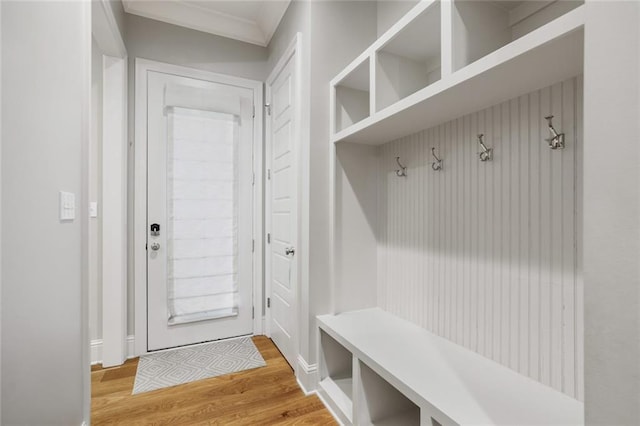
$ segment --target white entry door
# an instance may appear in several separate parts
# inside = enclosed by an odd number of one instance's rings
[[[150,71],[147,80],[147,278],[147,350],[156,350],[253,333],[252,310],[252,280],[253,272],[252,249],[252,200],[253,93],[250,89],[209,81]]]
[[[298,262],[295,255],[297,236],[297,195],[298,175],[296,161],[296,149],[299,142],[295,136],[296,117],[295,110],[295,59],[292,55],[285,64],[275,71],[275,75],[267,82],[267,98],[270,105],[267,120],[267,135],[268,139],[267,154],[267,229],[269,233],[267,241],[266,271],[270,294],[268,299],[270,336],[290,365],[294,366],[297,311],[296,301],[297,273]]]

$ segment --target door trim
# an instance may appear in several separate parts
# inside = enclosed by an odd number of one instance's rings
[[[127,52],[111,7],[106,0],[100,0],[92,4],[91,11],[92,33],[102,56],[102,88],[103,96],[101,108],[102,119],[101,150],[96,164],[89,162],[90,170],[101,165],[98,170],[98,198],[89,201],[97,201],[101,209],[100,237],[88,236],[88,247],[100,244],[102,253],[96,257],[97,264],[101,264],[101,274],[98,278],[102,283],[102,316],[97,320],[102,326],[103,355],[101,359],[103,366],[108,367],[122,364],[126,358],[127,316],[127,162],[128,155],[127,114],[128,103],[127,94]]]
[[[133,231],[134,283],[135,356],[148,353],[147,346],[147,190],[147,122],[146,111],[147,89],[147,73],[153,71],[247,88],[253,91],[253,102],[255,107],[253,153],[254,186],[253,205],[253,238],[255,242],[253,256],[253,304],[254,308],[253,331],[255,335],[262,334],[263,301],[262,275],[263,267],[263,225],[262,216],[264,201],[262,187],[263,159],[263,113],[260,107],[263,103],[263,82],[241,78],[170,64],[135,57],[135,111],[134,118],[135,126],[134,149],[135,154],[134,173],[134,218]]]
[[[294,327],[293,336],[294,358],[297,359],[300,352],[300,324],[307,324],[301,320],[303,315],[307,315],[308,309],[302,306],[302,286],[308,282],[308,267],[309,261],[308,238],[308,221],[304,218],[305,211],[304,206],[308,206],[309,191],[304,189],[309,187],[308,161],[307,149],[308,143],[302,132],[302,36],[299,31],[269,74],[265,87],[266,99],[271,100],[271,86],[293,56],[296,81],[294,89],[294,123],[293,140],[299,142],[296,151],[295,164],[300,182],[297,186],[296,203],[298,225],[295,243],[296,251],[295,258],[297,263],[294,293],[295,309],[298,317],[293,321]],[[271,253],[265,246],[265,297],[272,297],[270,261]],[[271,168],[270,153],[272,143],[269,120],[265,120],[265,167]],[[271,206],[269,185],[265,185],[265,223],[267,225]],[[271,310],[266,308],[265,319],[265,334],[271,337]],[[294,370],[298,368],[297,364],[293,366]]]

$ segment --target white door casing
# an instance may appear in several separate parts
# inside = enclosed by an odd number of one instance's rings
[[[254,111],[254,104],[262,104],[262,83],[158,62],[136,59],[136,171],[134,252],[135,260],[135,306],[136,354],[143,354],[153,350],[244,334],[261,333],[262,299],[261,271],[262,267],[261,235],[262,231],[262,192],[252,190],[261,186],[260,173],[262,169],[261,118],[260,111]],[[235,114],[238,148],[237,156],[247,160],[238,162],[237,185],[238,200],[236,209],[247,219],[237,221],[237,254],[249,254],[238,258],[236,268],[240,292],[237,316],[229,316],[207,321],[197,321],[168,325],[169,309],[167,305],[166,260],[168,244],[166,238],[169,225],[166,216],[167,205],[166,180],[167,148],[162,145],[176,121],[177,110],[209,117],[229,113]],[[191,100],[184,101],[185,92],[181,89],[178,103],[166,101],[171,97],[168,93],[175,87],[183,86]],[[149,226],[153,223],[160,223],[160,236],[151,236]],[[150,257],[147,271],[147,242],[156,259]],[[188,93],[202,89],[208,96],[192,96]],[[159,244],[157,252],[151,249],[153,242]],[[228,106],[235,101],[236,113]],[[147,198],[149,202],[149,218],[147,219]],[[146,300],[150,301],[148,317]],[[253,305],[257,309],[253,320]],[[243,290],[242,283],[249,283]],[[244,138],[249,143],[241,143]],[[199,107],[204,102],[205,108]]]
[[[299,145],[298,93],[295,50],[293,50],[277,65],[268,80],[266,89],[268,105],[266,123],[266,164],[267,170],[266,193],[267,206],[266,211],[266,225],[268,234],[266,248],[265,267],[268,299],[267,320],[267,327],[269,335],[291,366],[295,368],[297,352],[296,342],[298,330],[298,282],[299,254],[295,252],[298,247],[298,227],[299,207],[298,198],[299,184],[298,155]]]

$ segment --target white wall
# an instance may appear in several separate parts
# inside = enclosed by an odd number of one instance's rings
[[[640,154],[640,26],[640,3],[587,1],[585,63],[584,235],[585,317],[585,403],[587,424],[616,425],[640,425]]]
[[[84,314],[86,291],[83,246],[83,233],[86,229],[86,209],[81,208],[87,200],[83,193],[86,171],[87,118],[90,77],[90,16],[88,2],[2,2],[2,9],[2,214],[2,249],[3,259],[2,284],[2,424],[43,424],[78,425],[83,422],[89,389],[87,380],[89,376],[87,318]],[[61,223],[58,218],[58,190],[73,192],[76,196],[76,221]]]
[[[380,147],[374,146],[341,143],[336,146],[335,200],[335,234],[334,263],[335,287],[333,297],[334,309],[336,313],[378,306],[377,288],[378,278],[377,264],[378,252],[377,242],[379,232],[378,189]]]
[[[378,306],[538,381],[578,399],[583,399],[583,314],[583,289],[581,263],[581,158],[582,148],[581,85],[573,78],[381,146],[380,159],[380,200],[378,246],[380,251],[378,269]],[[565,135],[566,148],[552,151],[544,139],[550,136],[544,116],[554,114],[554,126]],[[493,149],[493,161],[480,162],[476,134],[484,134],[485,144]],[[443,169],[437,172],[432,170],[432,146],[443,161]],[[407,177],[396,177],[396,155],[407,167]],[[351,286],[351,281],[342,281],[338,287]],[[357,263],[347,257],[346,264]]]

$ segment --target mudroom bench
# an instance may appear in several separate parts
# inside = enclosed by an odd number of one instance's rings
[[[324,402],[344,424],[367,425],[426,425],[433,426],[493,424],[508,425],[584,425],[583,403],[415,325],[377,308],[317,317],[319,329],[319,393]]]

